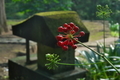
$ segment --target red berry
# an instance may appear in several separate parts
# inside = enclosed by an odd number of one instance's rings
[[[77,45],[72,45],[72,48],[75,49],[77,48]]]
[[[79,31],[79,27],[75,26],[74,29],[75,32],[78,32]]]
[[[62,46],[63,51],[64,50],[68,50],[68,46]]]
[[[57,37],[56,35],[56,39],[59,41],[60,41],[64,38],[63,37],[62,35],[58,35]]]
[[[70,34],[75,34],[76,33],[73,29],[72,31],[71,29]]]
[[[72,27],[68,25],[67,29],[70,30],[72,30]]]
[[[85,34],[84,30],[83,32],[82,30],[80,33],[81,36],[84,36]]]
[[[59,27],[58,28],[58,32],[63,32],[63,27],[61,26]]]
[[[75,26],[76,25],[72,22],[70,22],[69,24],[73,29]]]
[[[69,25],[66,23],[62,26],[67,27]]]
[[[57,44],[58,46],[63,47],[64,45],[63,41],[58,41]]]
[[[65,44],[63,45],[68,45],[69,41],[67,40],[66,39],[63,43]]]
[[[77,43],[77,41],[74,41],[79,39],[77,38],[73,38],[76,39],[72,41],[74,42],[72,43]]]
[[[67,32],[68,30],[65,26],[63,29],[63,32]]]
[[[69,43],[67,43],[71,46],[74,45],[73,41],[71,41],[73,40],[69,41]]]
[[[72,27],[66,23],[64,25],[62,25],[68,29],[66,30],[72,30]]]

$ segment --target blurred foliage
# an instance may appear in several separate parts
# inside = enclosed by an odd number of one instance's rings
[[[108,5],[103,6],[99,5],[97,5],[97,10],[99,11],[96,11],[96,14],[99,18],[104,19],[109,18],[111,13],[113,12],[111,10],[108,6]]]
[[[6,0],[6,10],[7,18],[10,19],[21,19],[26,18],[34,14],[35,13],[41,12],[52,11],[71,10],[75,11],[79,14],[82,19],[94,20],[99,19],[101,18],[96,17],[97,5],[99,5],[103,6],[108,5],[109,7],[113,12],[111,15],[112,17],[108,20],[111,20],[115,22],[119,22],[120,24],[120,17],[119,19],[120,15],[119,16],[120,12],[120,0],[65,0],[67,1],[63,0]]]
[[[12,1],[8,0],[6,2],[6,10],[7,18],[11,18],[16,19],[17,17],[17,19],[21,18],[25,18],[30,16],[34,14],[39,12],[54,11],[67,10],[71,10],[71,8],[69,8],[73,5],[72,4],[71,0],[68,0],[64,2],[64,0],[59,0],[61,1],[57,0],[10,0]]]
[[[109,26],[111,33],[112,36],[117,37],[119,36],[119,27],[120,27],[119,23],[115,23],[111,22],[110,24],[109,22]]]
[[[80,54],[80,58],[84,58],[84,60],[80,60],[79,59],[78,64],[82,64],[83,65],[77,67],[86,68],[84,69],[88,70],[88,71],[87,75],[86,80],[90,79],[88,80],[116,80],[120,79],[120,77],[116,72],[114,68],[105,61],[106,60],[101,57],[97,55],[92,51],[91,50],[83,51],[78,50],[79,54]],[[117,46],[110,44],[110,46],[106,47],[101,43],[98,42],[97,45],[96,50],[97,48],[97,53],[98,51],[101,55],[102,54],[108,58],[110,62],[111,61],[114,65],[115,67],[119,69],[120,67],[120,55],[119,57],[120,53],[116,51],[119,49],[118,46]]]

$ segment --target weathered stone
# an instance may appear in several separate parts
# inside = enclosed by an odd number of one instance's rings
[[[55,36],[59,34],[59,31],[58,33],[57,28],[65,23],[69,23],[71,22],[75,23],[78,27],[80,27],[81,30],[85,31],[85,33],[86,33],[84,37],[80,37],[79,40],[82,42],[87,42],[89,38],[89,32],[84,25],[80,19],[76,12],[72,11],[55,11],[51,12],[48,12],[38,13],[34,15],[20,23],[16,25],[12,26],[13,34],[27,39],[32,40],[36,42],[42,43],[43,44],[54,48],[56,45],[56,41]]]
[[[9,75],[9,79],[12,80],[35,80],[33,79],[38,80],[76,80],[76,78],[82,78],[86,76],[86,70],[77,68],[76,69],[67,71],[62,73],[56,74],[52,75],[54,74],[49,74],[45,71],[43,70],[37,69],[36,58],[36,54],[32,54],[31,56],[31,60],[32,60],[31,64],[27,65],[26,64],[25,58],[26,58],[25,56],[17,57],[19,58],[10,59],[9,62],[9,73],[10,71]]]
[[[38,53],[40,53],[36,56],[38,56],[38,67],[39,69],[43,69],[48,72],[52,74],[60,73],[63,72],[67,71],[72,70],[76,67],[74,66],[72,66],[68,65],[70,66],[66,65],[59,65],[59,67],[58,68],[54,70],[50,70],[46,69],[45,64],[47,63],[46,60],[45,54],[50,53],[54,53],[59,55],[62,63],[67,63],[74,64],[75,56],[74,52],[75,54],[75,50],[74,49],[70,49],[67,51],[65,51],[60,48],[52,48],[48,46],[43,45],[38,43]]]

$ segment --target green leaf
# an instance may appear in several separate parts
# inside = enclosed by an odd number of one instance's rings
[[[111,71],[116,72],[116,70],[114,69],[109,69],[105,71],[109,71],[110,72]],[[118,69],[119,70],[120,72],[120,69]]]
[[[103,6],[99,5],[97,5],[97,10],[96,14],[99,18],[104,19],[108,18],[109,16],[110,18],[110,15],[112,12],[110,8],[109,9],[108,5]]]

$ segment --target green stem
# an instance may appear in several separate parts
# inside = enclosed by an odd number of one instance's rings
[[[56,62],[55,64],[66,65],[70,65],[79,66],[84,64],[75,64],[63,63]],[[95,63],[87,63],[83,65],[95,64],[98,64],[102,62],[97,62]]]
[[[73,65],[78,66],[83,64],[73,64],[65,63],[61,63],[57,62],[56,64],[65,65]]]
[[[120,72],[109,60],[102,54],[101,54],[87,46],[81,42],[73,38],[73,39],[83,46],[89,49],[95,53],[100,56],[108,62],[118,73],[119,75],[120,73]]]
[[[106,52],[105,47],[105,18],[103,13],[103,40],[104,48],[104,52]]]

